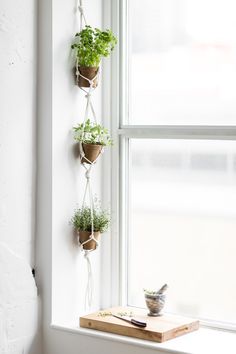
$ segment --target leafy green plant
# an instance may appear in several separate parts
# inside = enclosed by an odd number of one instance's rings
[[[74,133],[74,139],[77,141],[88,144],[96,144],[105,146],[109,146],[113,144],[112,140],[108,132],[108,130],[99,124],[94,123],[87,119],[84,125],[83,123],[82,123],[77,126],[73,127]]]
[[[86,207],[76,209],[74,214],[71,220],[71,222],[75,229],[79,231],[87,231],[91,232],[92,230],[91,217],[91,210],[89,207],[85,206]],[[107,210],[103,210],[100,205],[96,203],[94,207],[93,214],[93,219],[94,231],[103,233],[107,231],[110,221],[110,215],[108,211]]]
[[[73,50],[77,61],[79,66],[92,67],[98,67],[100,63],[102,57],[108,57],[111,53],[115,46],[117,42],[117,40],[112,31],[108,29],[104,31],[97,28],[93,28],[90,26],[86,26],[80,33],[76,33],[74,42],[71,47]]]

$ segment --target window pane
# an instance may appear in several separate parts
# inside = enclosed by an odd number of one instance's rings
[[[130,188],[130,221],[129,244],[128,273],[128,304],[134,306],[145,307],[142,288],[148,288],[155,290],[166,282],[169,286],[166,311],[186,315],[232,323],[236,323],[236,279],[235,275],[236,263],[236,209],[235,205],[236,197],[236,142],[228,141],[209,141],[133,139],[130,143],[131,147]]]
[[[236,7],[236,0],[148,0],[144,2],[140,0],[130,0],[130,90],[130,110],[129,124],[161,124],[166,125],[170,124],[199,125],[234,125],[236,121],[236,23],[235,19]]]

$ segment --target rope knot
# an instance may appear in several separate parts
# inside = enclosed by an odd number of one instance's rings
[[[82,16],[84,14],[84,10],[82,5],[81,7],[79,4],[78,9]]]
[[[90,170],[87,170],[85,174],[86,179],[89,180],[90,178]]]
[[[88,250],[84,250],[84,258],[88,258],[89,256],[89,251]]]

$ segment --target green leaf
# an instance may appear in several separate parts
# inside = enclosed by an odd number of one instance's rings
[[[92,229],[91,216],[91,210],[89,207],[85,206],[82,208],[78,208],[80,209],[75,210],[73,217],[71,219],[71,223],[76,230],[83,231],[91,231]],[[101,205],[99,201],[95,200],[94,203],[93,215],[93,219],[94,231],[100,231],[101,233],[105,232],[108,228],[110,221],[110,213],[106,210],[101,208]]]
[[[90,26],[86,26],[80,33],[76,33],[75,38],[76,36],[76,42],[72,44],[72,48],[74,51],[75,56],[77,61],[80,66],[94,66],[98,67],[103,56],[104,57],[108,57],[113,49],[117,41],[116,37],[114,35],[111,30],[107,30],[103,31],[97,28],[93,28]]]
[[[77,141],[84,142],[92,144],[101,144],[104,146],[109,146],[113,144],[112,140],[109,134],[108,130],[99,124],[93,123],[88,119],[87,119],[85,123],[86,124],[78,124],[78,126],[73,127],[74,135],[74,139]]]

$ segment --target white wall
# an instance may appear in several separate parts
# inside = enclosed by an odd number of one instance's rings
[[[32,268],[35,264],[34,250],[35,210],[35,186],[36,148],[35,139],[36,109],[35,101],[36,93],[36,47],[35,43],[36,35],[36,0],[23,0],[19,2],[8,0],[0,0],[0,354],[40,353],[38,323],[38,302],[36,285],[32,273]]]
[[[40,291],[43,295],[43,311],[45,352],[51,353],[52,348],[48,349],[51,341],[48,328],[51,322],[56,323],[68,323],[78,324],[80,313],[84,312],[84,300],[87,277],[86,263],[73,237],[72,227],[69,222],[76,206],[82,200],[85,184],[84,170],[79,163],[79,159],[74,156],[74,145],[72,131],[72,126],[84,119],[85,100],[84,95],[74,84],[70,47],[73,36],[80,29],[75,14],[76,0],[65,1],[59,0],[55,1],[40,1],[39,6],[39,67],[38,136],[38,183],[37,202],[38,206],[37,219],[37,252],[38,280]],[[98,285],[100,279],[99,250],[91,255],[95,282],[93,308],[97,308],[100,301],[100,294]],[[101,0],[85,3],[86,11],[92,25],[101,25]],[[96,165],[92,178],[94,192],[100,195],[101,174],[101,164]],[[92,97],[98,118],[101,119],[101,90],[97,90]]]
[[[83,121],[86,102],[84,93],[74,84],[73,69],[74,64],[71,57],[70,47],[74,34],[79,31],[79,24],[75,15],[75,1],[58,0],[53,2],[53,124],[52,134],[53,138],[53,157],[52,196],[53,200],[52,219],[52,242],[53,247],[52,270],[52,300],[53,322],[78,322],[78,314],[84,311],[84,303],[87,274],[86,262],[76,243],[76,239],[73,237],[72,228],[69,222],[76,206],[81,204],[85,186],[85,172],[74,152],[74,145],[72,130],[73,125]],[[101,0],[91,2],[84,2],[86,15],[93,26],[101,26]],[[99,274],[99,252],[94,252],[91,256],[96,284],[94,291],[94,307],[99,306],[99,290],[98,286]],[[98,162],[91,175],[91,181],[94,193],[100,194],[100,162]],[[93,93],[93,102],[99,120],[101,117],[101,87]]]

